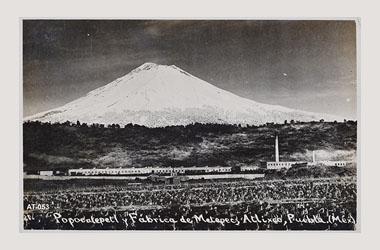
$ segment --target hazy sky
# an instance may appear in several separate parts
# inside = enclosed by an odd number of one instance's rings
[[[175,65],[198,77],[235,94],[260,102],[317,112],[334,114],[351,119],[356,119],[356,26],[354,21],[177,21],[172,21],[72,20],[23,20],[23,70],[24,116],[61,106],[84,95],[88,92],[128,73],[145,62],[153,62],[158,64]]]

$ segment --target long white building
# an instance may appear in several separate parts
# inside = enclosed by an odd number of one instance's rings
[[[135,168],[110,168],[98,169],[100,168],[86,169],[81,168],[77,169],[69,169],[67,174],[72,176],[77,175],[87,176],[100,175],[148,175],[152,174],[165,175],[171,175],[193,173],[214,173],[219,174],[223,173],[227,174],[232,172],[232,167],[215,166],[211,167],[207,166],[201,167],[191,166],[193,167],[153,167],[149,167]],[[242,173],[255,170],[259,168],[256,166],[243,166],[240,170]]]

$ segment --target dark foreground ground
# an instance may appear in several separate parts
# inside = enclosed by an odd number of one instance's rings
[[[24,229],[100,230],[356,230],[356,177],[350,177],[339,178],[276,180],[246,181],[241,180],[229,181],[183,183],[179,185],[162,185],[142,183],[111,183],[78,185],[73,188],[68,185],[64,187],[56,182],[50,183],[49,189],[37,191],[26,191],[24,195]]]

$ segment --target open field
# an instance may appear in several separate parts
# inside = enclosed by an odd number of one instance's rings
[[[177,185],[149,185],[138,183],[125,185],[121,182],[108,185],[89,186],[80,188],[74,186],[57,189],[51,188],[38,191],[26,191],[24,195],[24,229],[49,229],[100,230],[153,230],[157,229],[166,230],[225,230],[327,230],[354,230],[356,223],[356,177],[334,178],[291,180],[241,181],[211,181],[188,183]],[[93,222],[91,218],[103,218],[103,225]],[[183,222],[182,217],[187,219],[192,222]],[[32,208],[32,204],[37,204],[38,208]],[[310,220],[301,222],[305,217]],[[104,218],[108,218],[108,223],[106,223]]]

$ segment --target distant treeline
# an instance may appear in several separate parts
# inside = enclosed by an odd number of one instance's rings
[[[26,124],[51,125],[56,126],[61,125],[77,127],[103,128],[112,128],[116,129],[125,128],[136,128],[161,129],[168,129],[176,127],[183,128],[197,127],[210,128],[220,127],[224,128],[243,127],[249,128],[264,127],[269,127],[285,125],[290,124],[305,124],[312,123],[310,124],[321,123],[333,123],[337,125],[338,121],[328,122],[323,120],[307,122],[295,120],[284,120],[284,123],[280,123],[268,122],[264,124],[259,125],[255,125],[245,124],[246,125],[238,124],[225,124],[205,123],[207,124],[201,123],[194,123],[186,125],[177,125],[162,127],[150,128],[142,125],[129,123],[125,125],[115,124],[108,124],[108,125],[96,123],[89,124],[85,123],[81,123],[80,121],[74,122],[67,121],[63,123],[57,123],[34,121],[27,121],[23,123]],[[343,123],[353,124],[357,124],[357,121],[349,120],[345,119]]]
[[[356,121],[334,122],[308,122],[286,121],[282,124],[269,123],[258,126],[249,126],[218,124],[201,124],[197,123],[184,126],[174,126],[158,128],[150,128],[138,125],[128,124],[123,127],[117,124],[106,126],[101,124],[69,123],[55,123],[27,122],[23,124],[24,166],[26,170],[60,169],[75,168],[135,167],[156,166],[216,166],[257,165],[262,161],[274,160],[274,134],[279,134],[281,160],[295,160],[293,154],[302,153],[306,150],[356,150],[357,125]]]

